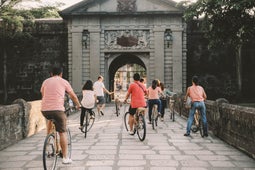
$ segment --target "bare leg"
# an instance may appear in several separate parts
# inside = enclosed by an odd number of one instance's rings
[[[129,115],[129,121],[130,131],[133,131],[134,120],[134,116],[133,115]]]
[[[68,148],[67,144],[68,146],[67,137],[67,133],[66,132],[62,132],[60,133],[59,131],[60,140],[60,144],[62,149],[63,157],[63,158],[67,158],[68,153],[68,149],[66,148]]]

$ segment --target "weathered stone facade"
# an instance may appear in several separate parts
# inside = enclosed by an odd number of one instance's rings
[[[183,10],[176,7],[176,3],[172,1],[154,0],[124,1],[126,0],[109,0],[103,1],[96,0],[92,1],[83,1],[60,12],[61,15],[68,25],[68,35],[69,79],[73,86],[78,93],[84,82],[89,79],[95,81],[100,74],[105,77],[105,84],[108,88],[113,86],[114,75],[118,68],[126,64],[135,63],[145,67],[147,80],[150,82],[154,79],[158,79],[164,82],[167,87],[176,92],[182,92],[186,87],[186,26],[182,19]],[[115,72],[109,72],[110,67],[116,67]]]

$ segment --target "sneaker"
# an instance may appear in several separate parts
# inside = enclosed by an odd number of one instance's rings
[[[101,110],[100,112],[103,117],[104,115],[104,114]]]
[[[164,118],[161,118],[162,123],[164,120]]]
[[[148,124],[152,124],[150,120],[148,123]]]
[[[65,164],[71,164],[72,162],[73,161],[69,158],[63,158],[62,163]]]
[[[83,126],[80,126],[79,129],[82,130]]]
[[[129,131],[130,136],[131,135],[134,135],[134,131]]]
[[[95,119],[94,115],[92,115],[91,114],[90,119]]]
[[[207,137],[208,137],[208,133],[205,133],[204,136]]]
[[[185,133],[185,134],[183,135],[187,137],[191,135],[187,133]]]

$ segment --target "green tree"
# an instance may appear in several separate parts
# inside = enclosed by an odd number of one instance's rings
[[[241,92],[242,86],[242,67],[241,69],[242,61],[241,63],[242,46],[246,43],[254,39],[255,35],[255,0],[198,0],[194,3],[187,3],[187,1],[184,1],[180,4],[186,6],[184,17],[187,22],[194,20],[200,20],[202,30],[206,33],[205,34],[206,38],[208,38],[210,47],[231,47],[235,51],[236,69],[237,83],[239,92]]]
[[[28,32],[23,32],[24,26],[33,28],[35,19],[40,18],[59,17],[57,11],[58,11],[57,7],[44,6],[44,7],[29,9],[30,10],[18,9],[14,7],[23,0],[1,0],[0,3],[0,55],[2,58],[3,66],[1,66],[2,70],[3,83],[4,103],[6,103],[8,96],[8,66],[7,62],[11,57],[13,55],[14,49],[17,49],[17,53],[20,49],[18,48],[28,42],[33,40],[33,36]],[[29,0],[32,1],[41,1],[39,0]]]

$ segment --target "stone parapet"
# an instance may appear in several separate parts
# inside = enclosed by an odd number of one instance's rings
[[[255,146],[254,148],[255,134],[254,130],[255,128],[255,108],[250,107],[246,107],[230,104],[224,99],[214,101],[208,100],[204,103],[206,103],[206,110],[207,118],[209,129],[213,134],[229,144],[241,150],[246,153],[251,157],[255,158]],[[178,98],[175,104],[175,110],[183,116],[188,117],[188,110],[184,106],[184,98],[183,94],[179,94]]]

